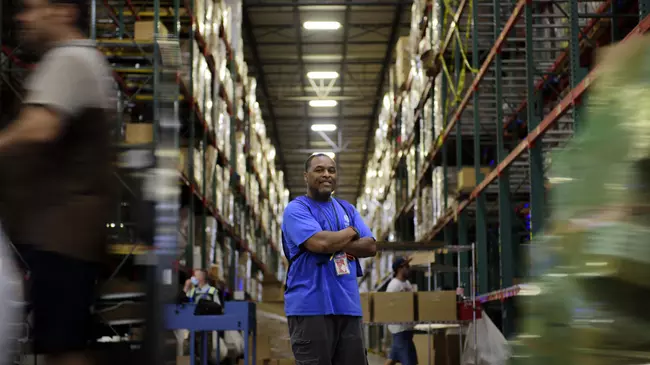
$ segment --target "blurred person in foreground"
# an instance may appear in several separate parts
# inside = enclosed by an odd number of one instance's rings
[[[394,365],[397,363],[404,365],[417,365],[417,354],[413,339],[414,334],[413,327],[409,325],[396,324],[398,325],[388,325],[388,329],[392,334],[392,344],[391,351],[384,365]],[[415,291],[408,279],[410,272],[410,259],[403,257],[397,257],[394,261],[392,265],[394,276],[389,283],[385,292],[411,292]]]
[[[316,154],[309,157],[305,163],[304,180],[307,186],[307,195],[298,197],[289,203],[284,212],[282,228],[283,249],[289,262],[285,296],[285,311],[288,322],[292,349],[297,363],[316,365],[363,365],[368,363],[362,334],[362,314],[357,277],[362,276],[362,270],[358,258],[375,256],[376,244],[372,234],[357,211],[350,203],[332,196],[337,186],[337,171],[335,162],[325,154]]]
[[[90,363],[84,352],[89,344],[92,318],[90,310],[95,298],[95,286],[100,262],[106,253],[106,224],[114,207],[111,188],[114,184],[108,115],[111,91],[111,72],[104,57],[86,37],[88,10],[87,3],[81,0],[24,0],[22,10],[17,16],[24,45],[41,56],[39,63],[26,82],[26,95],[18,117],[0,132],[0,157],[2,165],[1,218],[9,238],[16,246],[29,274],[27,296],[33,312],[34,352],[45,355],[47,365]]]

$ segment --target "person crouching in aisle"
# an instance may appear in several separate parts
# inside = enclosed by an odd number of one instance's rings
[[[409,325],[388,325],[388,329],[392,334],[392,345],[391,350],[385,365],[394,365],[397,363],[404,365],[417,365],[417,354],[413,339],[414,334],[413,327]],[[389,283],[385,292],[410,292],[414,291],[411,284],[408,280],[410,270],[409,259],[402,257],[397,257],[392,264],[392,268],[394,273],[394,277]]]

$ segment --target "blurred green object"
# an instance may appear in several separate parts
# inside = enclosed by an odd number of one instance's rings
[[[580,132],[565,148],[553,153],[551,170],[548,177],[552,185],[549,205],[551,214],[544,231],[533,238],[530,261],[532,276],[529,283],[539,287],[539,295],[522,297],[524,316],[518,336],[513,342],[514,355],[510,364],[543,365],[626,365],[650,363],[650,182],[650,42],[648,37],[639,37],[611,47],[604,52],[599,63],[599,76],[589,91],[586,119],[582,120]]]

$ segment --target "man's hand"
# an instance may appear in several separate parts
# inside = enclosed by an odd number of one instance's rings
[[[351,242],[347,244],[343,250],[348,254],[358,258],[369,257],[374,257],[376,254],[376,241],[371,237],[366,237]]]
[[[322,231],[315,234],[304,243],[305,247],[311,252],[316,253],[334,253],[342,250],[357,236],[357,232],[351,227],[335,232],[329,231]]]

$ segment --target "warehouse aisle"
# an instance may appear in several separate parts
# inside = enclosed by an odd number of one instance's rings
[[[383,365],[385,361],[385,359],[377,355],[369,353],[368,356],[368,365]]]

